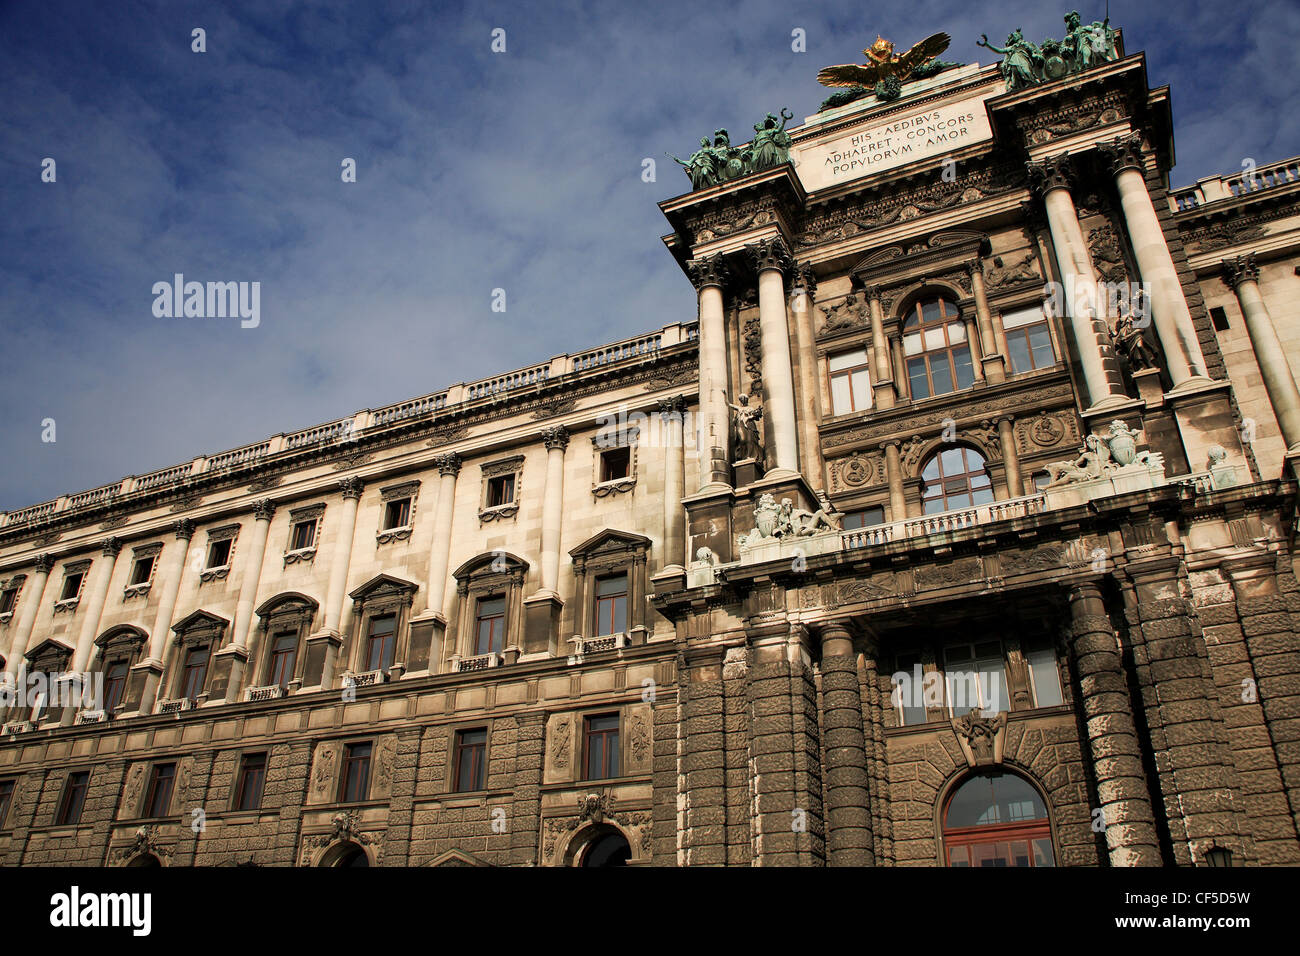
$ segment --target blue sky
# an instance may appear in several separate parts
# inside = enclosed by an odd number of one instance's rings
[[[694,293],[658,239],[667,228],[655,202],[686,191],[688,180],[663,154],[684,154],[717,125],[744,131],[771,109],[810,115],[827,92],[814,81],[820,66],[852,61],[879,31],[904,46],[940,29],[954,36],[946,59],[989,63],[995,58],[974,43],[982,31],[999,43],[1017,25],[1033,39],[1060,35],[1065,5],[1014,0],[983,4],[917,0],[904,4],[761,2],[433,3],[422,0],[221,3],[0,1],[0,408],[0,510],[17,508],[328,420],[694,317]],[[1176,128],[1176,182],[1300,154],[1300,117],[1294,109],[1300,8],[1294,1],[1159,3],[1113,0],[1110,13],[1131,51],[1146,50],[1152,85],[1171,84]],[[190,279],[261,282],[261,324],[244,330],[237,319],[155,318],[151,288],[178,271]],[[340,182],[342,158],[358,161],[357,183]],[[641,181],[642,158],[658,159],[657,182]],[[57,161],[57,183],[39,181],[44,157]],[[194,27],[206,29],[207,53],[190,52]],[[493,288],[507,291],[507,312],[490,310]],[[506,53],[490,52],[493,29],[506,30]],[[794,28],[806,30],[807,53],[791,52]],[[56,420],[56,442],[41,442],[43,419]],[[1100,3],[1080,9],[1086,20],[1103,15]]]

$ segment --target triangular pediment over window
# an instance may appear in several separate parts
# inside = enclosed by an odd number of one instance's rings
[[[389,595],[406,594],[414,593],[418,588],[417,584],[381,573],[348,594],[354,601]]]
[[[615,529],[604,529],[569,551],[572,557],[584,556],[588,558],[611,553],[622,553],[642,551],[649,548],[651,541],[648,537]]]
[[[230,622],[226,619],[201,609],[193,612],[172,627],[173,633],[182,634],[194,630],[218,630],[226,628]]]
[[[433,867],[450,866],[448,867],[467,866],[485,867],[492,865],[469,853],[456,849],[452,849],[442,854],[426,865]]]

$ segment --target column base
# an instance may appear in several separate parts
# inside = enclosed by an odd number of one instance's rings
[[[986,355],[980,360],[983,368],[986,381],[990,384],[997,384],[1005,381],[1007,374],[1005,359],[1000,353]]]
[[[523,600],[524,622],[524,633],[522,647],[516,647],[515,661],[522,654],[531,654],[545,652],[558,652],[558,629],[563,602],[555,591],[543,590]]]
[[[429,672],[435,673],[440,664],[442,647],[448,620],[440,612],[427,610],[419,616],[410,620],[408,648],[407,653],[409,673]]]
[[[163,672],[163,661],[152,658],[147,658],[132,666],[127,689],[121,709],[122,715],[146,715],[153,712]]]
[[[209,700],[232,703],[237,700],[248,658],[247,648],[232,644],[220,649],[213,656],[212,671],[208,685]]]
[[[337,631],[323,630],[309,636],[306,640],[306,659],[302,678],[304,686],[325,690],[332,687],[338,651],[342,643],[341,635]]]

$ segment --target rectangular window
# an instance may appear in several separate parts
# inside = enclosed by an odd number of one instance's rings
[[[873,405],[866,349],[859,349],[830,356],[828,361],[833,415],[839,415],[868,409]]]
[[[485,764],[487,733],[486,729],[460,730],[456,735],[454,764],[455,768],[455,777],[454,788],[455,792],[473,792],[485,789]]]
[[[128,675],[127,661],[120,660],[110,663],[105,672],[104,691],[104,709],[111,714],[122,704]]]
[[[156,558],[152,556],[138,558],[134,563],[129,583],[132,586],[148,583],[151,579]]]
[[[371,742],[349,744],[345,746],[340,782],[339,801],[346,803],[362,802],[368,798],[369,777],[372,746]]]
[[[317,520],[313,518],[295,523],[292,528],[290,549],[296,551],[311,548],[315,542]]]
[[[913,654],[898,655],[896,659],[891,702],[899,718],[899,726],[912,726],[926,723],[927,719],[925,700],[925,681],[920,654]]]
[[[408,527],[410,521],[411,499],[407,497],[390,501],[385,505],[384,526],[383,531]]]
[[[291,630],[277,632],[274,636],[271,649],[269,683],[285,688],[294,677],[298,639],[298,632]]]
[[[600,482],[612,481],[627,478],[630,473],[631,454],[628,446],[606,450],[600,454],[601,468]]]
[[[15,788],[15,781],[11,780],[0,781],[0,829],[4,829],[7,816],[12,800]]]
[[[478,598],[476,611],[475,654],[482,655],[501,652],[504,648],[505,636],[505,619],[506,601],[505,596]]]
[[[146,810],[144,816],[151,818],[159,818],[167,816],[169,812],[175,778],[176,765],[172,763],[154,765],[152,770],[145,804]]]
[[[80,822],[89,778],[89,771],[82,771],[69,774],[60,801],[55,820],[55,826],[71,826],[76,825]]]
[[[63,587],[60,596],[60,600],[70,600],[77,597],[80,593],[82,582],[84,578],[84,573],[71,574],[66,575],[63,583]]]
[[[844,530],[853,530],[883,524],[885,519],[883,506],[875,506],[868,508],[846,513],[843,518],[842,523]]]
[[[489,478],[487,484],[487,508],[499,507],[513,503],[515,491],[515,474],[508,474]]]
[[[979,709],[984,716],[993,716],[1001,710],[1010,710],[1010,700],[1006,684],[1004,660],[1000,641],[991,641],[951,646],[945,650],[945,687],[947,694],[947,706],[954,716],[967,714],[973,709]]]
[[[372,617],[369,622],[367,641],[367,671],[381,670],[386,672],[394,661],[396,628],[396,616],[391,614]]]
[[[15,610],[16,602],[19,589],[15,586],[0,591],[0,614],[11,613]]]
[[[907,365],[909,380],[910,394],[913,399],[922,399],[930,397],[930,389],[926,371],[925,358],[908,358]]]
[[[1044,308],[1040,305],[1004,315],[1003,321],[1013,373],[1022,373],[1039,369],[1052,367],[1056,361]]]
[[[190,648],[186,653],[182,674],[181,698],[195,698],[203,692],[206,681],[206,675],[210,651],[210,645],[206,644]]]
[[[627,626],[627,574],[621,574],[597,579],[596,586],[596,625],[595,634],[599,636],[625,633]]]
[[[619,727],[620,719],[618,714],[607,714],[584,718],[584,780],[605,779],[619,776]]]
[[[1230,328],[1229,321],[1224,308],[1220,307],[1212,307],[1210,312],[1214,328],[1218,331],[1225,331]]]
[[[232,540],[228,538],[217,541],[213,541],[209,544],[207,565],[208,569],[220,568],[228,566],[231,552]]]
[[[234,810],[239,811],[260,809],[263,793],[267,762],[267,756],[264,752],[257,754],[246,754],[241,759],[240,768],[236,784]]]
[[[1063,704],[1063,698],[1055,649],[1049,645],[1030,646],[1025,653],[1030,672],[1030,676],[1033,687],[1033,696],[1036,707],[1048,707]]]

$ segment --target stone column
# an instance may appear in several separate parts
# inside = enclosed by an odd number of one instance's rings
[[[800,408],[797,416],[800,449],[802,453],[802,472],[815,492],[824,491],[824,477],[817,450],[819,446],[817,360],[811,314],[812,299],[816,286],[816,279],[810,267],[804,265],[794,272],[791,300],[791,310],[793,315],[798,353],[797,369],[799,377]]]
[[[769,421],[775,454],[768,454],[768,465],[782,470],[796,472],[799,468],[793,375],[785,308],[784,273],[791,263],[783,241],[770,238],[747,248],[754,260],[758,276],[762,371],[765,392],[764,417]]]
[[[253,504],[254,521],[249,541],[244,554],[244,566],[232,629],[231,644],[218,653],[214,671],[215,678],[226,677],[225,701],[230,704],[238,699],[248,661],[254,657],[257,634],[254,630],[250,641],[251,622],[257,601],[257,592],[263,567],[270,524],[277,505],[270,499],[262,499]],[[228,664],[221,661],[220,657],[229,657]]]
[[[103,560],[93,569],[94,574],[87,588],[86,600],[82,607],[83,618],[70,669],[73,675],[88,671],[94,645],[116,562],[122,546],[120,538],[110,537],[103,542],[102,551]],[[65,706],[60,720],[61,726],[71,726],[79,709],[74,706]],[[80,678],[69,678],[69,691],[73,691],[72,682],[76,682],[77,692],[81,687]]]
[[[1005,341],[997,335],[992,317],[992,312],[988,302],[984,275],[981,261],[977,259],[967,264],[967,269],[972,281],[972,290],[975,301],[977,322],[982,343],[982,364],[986,380],[993,384],[1005,380],[1007,371],[1006,362],[1007,349]]]
[[[429,572],[425,614],[445,618],[445,598],[454,512],[454,501],[458,475],[462,465],[461,457],[453,451],[433,459],[440,476],[438,497],[434,519],[434,528],[429,561]]]
[[[890,521],[901,521],[907,517],[907,510],[900,456],[900,443],[896,440],[884,443],[881,447],[885,454],[886,472],[889,487],[890,505]]]
[[[889,336],[889,344],[894,363],[896,388],[900,399],[910,399],[910,383],[907,372],[906,360],[903,347],[901,331]]]
[[[71,670],[75,672],[85,671],[89,662],[108,593],[117,558],[122,548],[122,542],[117,537],[109,537],[102,544],[102,560],[94,570],[94,575],[87,589],[86,599],[82,607],[83,618],[73,658]]]
[[[354,537],[359,500],[364,490],[364,483],[359,477],[351,476],[339,482],[342,501],[338,533],[331,563],[321,629],[308,639],[308,657],[304,673],[304,685],[327,688],[332,685],[338,652],[343,640],[341,625],[346,597],[346,588]]]
[[[1111,352],[1109,330],[1098,308],[1096,275],[1070,192],[1068,159],[1062,156],[1027,165],[1031,180],[1043,201],[1065,294],[1065,305],[1079,355],[1091,409],[1101,409],[1126,402],[1117,362]]]
[[[1265,388],[1281,429],[1283,439],[1289,451],[1300,451],[1300,394],[1285,351],[1258,285],[1259,270],[1253,253],[1224,261],[1225,279],[1237,296],[1256,361],[1260,369]]]
[[[33,576],[25,583],[24,590],[28,592],[6,655],[5,673],[16,676],[20,671],[37,616],[45,600],[45,591],[48,585],[50,572],[56,562],[49,554],[40,554],[36,560]]]
[[[975,384],[983,384],[985,380],[983,365],[983,359],[984,355],[975,318],[967,316],[964,320],[964,325],[967,331],[968,346],[971,356],[973,377]]]
[[[1157,333],[1165,354],[1166,364],[1175,389],[1193,379],[1208,380],[1205,362],[1178,274],[1145,181],[1140,136],[1135,134],[1099,148],[1109,162],[1119,193],[1124,219],[1142,280],[1150,287],[1150,305]]]
[[[157,697],[170,636],[176,602],[185,567],[189,544],[195,531],[195,523],[188,519],[179,519],[173,526],[176,543],[170,552],[163,552],[167,557],[166,567],[160,568],[158,576],[161,583],[159,603],[150,635],[149,657],[132,668],[144,676],[138,713],[147,714],[151,712]]]
[[[879,287],[869,287],[865,291],[868,304],[873,360],[871,371],[874,403],[877,409],[884,410],[893,408],[896,402],[897,396],[894,386],[895,377],[892,368],[890,343],[884,331],[883,318],[883,309]]]
[[[558,594],[559,556],[564,499],[563,495],[565,451],[569,442],[569,434],[563,426],[558,425],[546,429],[542,434],[542,439],[547,451],[547,465],[542,510],[541,547],[541,591],[549,596]]]
[[[1069,595],[1072,619],[1071,644],[1102,815],[1111,866],[1162,866],[1152,805],[1133,716],[1134,708],[1115,634],[1097,583],[1088,582],[1074,587]]]
[[[697,449],[707,457],[707,462],[700,470],[700,489],[715,484],[730,485],[729,452],[730,419],[729,414],[730,395],[726,354],[727,348],[723,301],[725,265],[720,255],[694,261],[688,263],[688,270],[699,293],[699,378],[700,416]]]
[[[822,734],[825,774],[825,799],[827,864],[833,866],[874,865],[864,728],[857,662],[850,633],[842,624],[823,624],[821,631],[822,656],[821,660],[823,712]]]
[[[685,511],[681,501],[684,494],[684,435],[683,420],[685,401],[683,395],[659,400],[659,407],[664,438],[665,470],[662,567],[683,567],[690,563],[685,553]]]
[[[1006,471],[1006,479],[1010,497],[1017,498],[1025,494],[1022,474],[1014,437],[1013,418],[1009,416],[1004,416],[997,421],[999,442]]]

